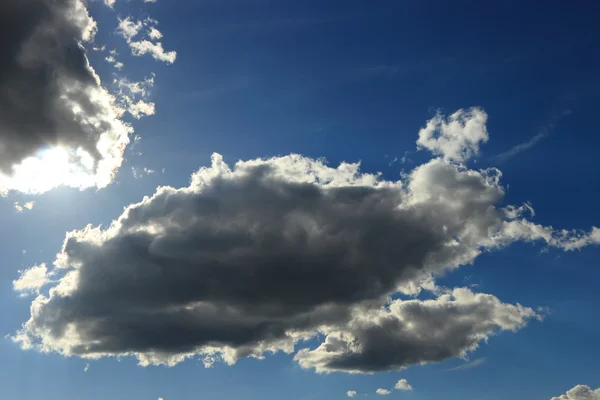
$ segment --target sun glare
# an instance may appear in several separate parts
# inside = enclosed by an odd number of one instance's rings
[[[0,187],[16,190],[26,193],[42,193],[62,185],[84,189],[95,185],[94,160],[89,153],[81,149],[72,151],[62,147],[53,147],[39,151],[37,155],[24,160],[21,164],[14,167],[12,176],[0,175]]]

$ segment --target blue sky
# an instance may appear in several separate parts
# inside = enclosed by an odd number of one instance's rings
[[[572,400],[600,398],[600,367],[598,363],[600,322],[595,316],[600,303],[599,236],[592,228],[600,225],[596,111],[600,100],[599,7],[595,2],[514,2],[436,1],[286,1],[280,0],[116,1],[111,7],[99,0],[86,5],[98,28],[93,41],[82,41],[91,66],[124,113],[109,117],[127,125],[110,125],[113,133],[129,128],[127,141],[107,185],[97,183],[104,172],[98,167],[84,184],[66,179],[47,189],[18,190],[19,175],[0,166],[0,177],[14,175],[14,180],[0,180],[0,216],[4,258],[0,269],[1,331],[6,337],[0,344],[0,382],[6,398],[17,399],[239,399],[343,399],[353,390],[356,398],[375,398],[377,388],[392,392],[384,397],[413,399],[549,399]],[[256,209],[246,209],[244,185],[223,189],[210,177],[195,172],[211,165],[211,154],[219,153],[230,167],[236,183],[255,173],[233,167],[236,161],[274,158],[271,167],[282,172],[270,183],[285,188],[302,169],[281,156],[300,154],[303,160],[325,158],[330,174],[341,174],[338,164],[360,162],[360,172],[379,175],[381,183],[403,182],[398,195],[418,214],[430,209],[458,225],[456,236],[467,242],[483,217],[470,202],[502,189],[504,196],[484,204],[500,214],[509,205],[531,204],[535,215],[527,212],[486,227],[502,245],[490,244],[491,236],[480,236],[468,249],[482,253],[462,263],[446,257],[438,267],[428,258],[413,278],[391,273],[398,283],[422,285],[420,294],[381,289],[380,296],[391,295],[400,302],[438,302],[458,287],[498,299],[497,310],[524,320],[514,326],[502,320],[477,348],[433,360],[419,353],[417,362],[381,366],[375,373],[347,373],[319,360],[294,356],[303,348],[316,349],[339,332],[365,339],[368,331],[354,332],[360,317],[329,328],[310,326],[311,339],[296,339],[293,352],[264,353],[264,360],[241,356],[228,366],[220,336],[213,340],[216,362],[208,369],[202,364],[207,351],[196,349],[183,361],[163,334],[150,348],[128,342],[118,329],[109,347],[99,335],[100,355],[78,351],[67,336],[49,331],[68,326],[56,317],[86,311],[86,320],[71,321],[83,336],[84,323],[99,317],[91,332],[127,316],[102,314],[112,299],[133,316],[127,325],[134,333],[151,335],[161,323],[173,338],[187,335],[179,323],[157,321],[136,329],[138,298],[157,299],[143,278],[136,278],[130,293],[111,292],[131,263],[148,272],[156,264],[121,257],[127,235],[120,231],[96,252],[75,246],[61,250],[67,232],[100,225],[107,236],[112,221],[161,186],[187,188],[192,175],[205,179],[202,193],[171,192],[175,211],[158,211],[164,199],[158,196],[125,215],[134,227],[145,210],[167,229],[172,221],[213,221],[194,206],[208,194],[249,213],[259,228],[269,225],[268,210],[277,208],[276,198]],[[269,278],[251,279],[242,274],[235,278],[249,286],[224,283],[208,275],[194,278],[215,283],[220,290],[201,301],[244,307],[237,296],[270,284]],[[179,257],[186,248],[191,258],[199,246],[218,246],[219,233],[203,231],[181,243],[182,232],[166,239],[167,257]],[[305,277],[304,286],[291,291],[301,299],[325,286],[323,298],[334,302],[346,281],[339,278],[316,282]],[[398,240],[408,253],[422,245],[383,234],[379,250],[354,266],[370,277],[379,256]],[[63,281],[70,267],[91,273],[62,303],[50,291]],[[48,267],[42,284],[19,291],[16,284],[27,270],[44,262]],[[486,177],[490,167],[502,171],[501,183],[486,182],[486,193],[460,183],[463,176]],[[0,146],[27,135],[24,122],[0,125]],[[155,49],[142,54],[133,50],[154,26],[164,37],[148,39],[165,47],[162,60]],[[458,184],[428,175],[421,180],[415,175],[437,161],[442,169],[456,171]],[[419,203],[416,192],[433,196],[441,186],[449,203]],[[16,336],[27,320],[35,322],[24,329],[37,346],[25,351]],[[49,301],[43,319],[29,310],[38,295]],[[150,353],[158,359],[165,354],[172,366],[137,364]],[[349,293],[364,319],[383,311],[356,301]],[[82,266],[51,267],[59,253]],[[284,294],[271,305],[295,307],[299,301]],[[469,131],[477,137],[469,142],[465,123],[479,116],[485,120]],[[306,250],[292,255],[302,268],[311,262]],[[180,289],[166,278],[162,290],[175,298]],[[411,236],[429,222],[427,215],[403,235]],[[453,157],[448,146],[458,144],[470,156]],[[449,326],[460,318],[455,315],[426,326]],[[94,243],[93,233],[79,233],[79,243]],[[263,253],[238,260],[244,265],[258,262]],[[394,390],[399,379],[406,379],[412,390]],[[308,207],[306,218],[319,226],[321,220]],[[139,99],[152,110],[135,115]],[[435,280],[433,289],[421,280],[430,272]],[[262,338],[265,346],[278,346],[271,336]],[[381,259],[400,265],[404,262],[383,254]],[[587,398],[582,388],[565,393],[578,385],[590,386]],[[506,230],[509,222],[516,221],[518,233]],[[324,193],[337,189],[310,183]],[[532,233],[530,222],[549,235]],[[140,25],[129,32],[123,20]],[[516,311],[508,306],[518,304],[531,311]],[[350,208],[348,218],[364,213]],[[431,141],[416,143],[421,133]],[[310,164],[318,174],[324,164]],[[66,137],[57,144],[69,150]],[[440,134],[449,141],[433,143]],[[151,84],[134,85],[152,77]],[[13,166],[24,160],[10,157]],[[416,341],[428,332],[415,332]]]

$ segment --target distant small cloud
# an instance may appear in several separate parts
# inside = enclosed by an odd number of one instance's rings
[[[89,368],[89,364],[85,364],[84,368],[84,372],[88,372]]]
[[[385,396],[391,394],[391,391],[386,389],[378,388],[376,391],[377,394],[383,396]]]
[[[400,379],[396,384],[394,388],[397,390],[408,391],[412,391],[413,389],[413,387],[408,383],[406,379]]]
[[[446,370],[447,372],[461,370],[474,368],[483,364],[486,360],[485,358],[480,358],[473,361],[453,368]]]
[[[35,204],[35,201],[30,201],[23,204],[18,203],[20,202],[15,202],[14,204],[14,208],[20,213],[26,210],[32,210]]]
[[[351,390],[347,391],[346,395],[349,397],[355,397],[357,394],[358,393],[354,390]]]

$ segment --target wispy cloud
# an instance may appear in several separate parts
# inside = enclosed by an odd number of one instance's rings
[[[480,358],[471,362],[446,370],[447,372],[461,370],[470,369],[474,368],[483,364],[486,360],[485,358]]]
[[[533,147],[543,139],[552,133],[560,119],[567,115],[571,114],[571,110],[565,110],[563,113],[553,116],[549,122],[541,128],[540,132],[526,141],[518,144],[506,151],[490,158],[490,161],[497,163],[502,163],[522,152],[523,152]]]

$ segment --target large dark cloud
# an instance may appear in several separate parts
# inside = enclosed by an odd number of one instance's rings
[[[591,242],[596,236],[558,235],[550,228],[538,226],[521,217],[530,207],[501,207],[503,191],[498,170],[476,171],[438,158],[416,168],[402,181],[391,182],[359,171],[357,164],[342,164],[337,169],[298,155],[238,163],[230,169],[218,154],[213,156],[211,167],[198,170],[188,188],[162,187],[151,197],[129,207],[109,228],[91,227],[68,234],[52,273],[61,277],[47,295],[41,295],[32,303],[31,317],[15,339],[24,345],[85,357],[129,354],[137,356],[142,364],[175,363],[193,355],[221,356],[230,363],[243,356],[260,356],[267,351],[293,351],[298,341],[320,332],[327,337],[322,346],[296,354],[301,365],[323,371],[367,372],[400,368],[415,363],[439,361],[474,349],[480,341],[501,330],[517,330],[537,314],[529,308],[504,304],[494,297],[463,291],[448,292],[435,286],[430,276],[474,261],[482,251],[498,248],[517,240],[540,240],[557,247]],[[438,296],[435,301],[388,301],[387,296],[395,292],[418,293],[423,286]],[[31,281],[14,283],[33,292],[38,288]],[[37,276],[36,283],[49,281]]]
[[[90,67],[81,43],[94,37],[95,22],[90,18],[84,0],[3,0],[0,4],[0,173],[9,177],[16,172],[13,168],[29,157],[36,156],[40,150],[50,147],[63,146],[73,152],[72,162],[87,170],[92,176],[99,167],[109,169],[119,165],[119,153],[127,140],[127,129],[119,120],[111,105],[110,96],[101,86],[98,78]],[[80,162],[79,157],[74,155],[78,149],[92,159],[92,165]],[[97,165],[104,160],[106,165]],[[101,138],[104,143],[99,145]]]

